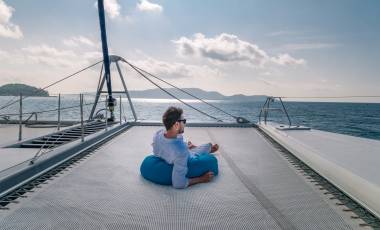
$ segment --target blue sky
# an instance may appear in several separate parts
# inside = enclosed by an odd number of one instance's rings
[[[227,95],[242,93],[300,97],[313,96],[379,95],[380,26],[376,19],[380,18],[380,1],[372,0],[361,1],[357,0],[314,1],[310,0],[264,1],[232,1],[220,0],[216,1],[180,0],[175,1],[143,0],[134,1],[118,0],[105,0],[107,11],[107,27],[109,46],[112,53],[122,56],[139,66],[160,76],[182,87],[197,87],[207,90],[215,90]],[[19,82],[41,87],[83,67],[101,59],[98,22],[95,0],[65,1],[54,0],[46,1],[0,0],[0,84]],[[52,93],[72,93],[92,91],[96,88],[99,68],[94,69],[51,89]],[[130,89],[144,89],[153,87],[124,66],[123,70]],[[120,87],[120,82],[115,78],[114,83],[116,89]],[[380,99],[367,98],[360,101],[379,101]],[[360,99],[348,99],[354,101]]]

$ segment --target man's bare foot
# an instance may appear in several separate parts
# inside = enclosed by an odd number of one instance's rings
[[[206,183],[211,181],[214,176],[213,172],[210,171],[206,173],[199,177],[191,178],[190,178],[189,182],[189,186],[200,183]]]
[[[212,145],[210,153],[212,153],[216,152],[219,148],[218,144],[213,144],[215,145]]]
[[[214,176],[213,172],[210,171],[206,173],[201,176],[201,179],[203,183],[206,183],[211,181]]]

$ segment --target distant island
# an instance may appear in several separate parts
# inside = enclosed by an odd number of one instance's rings
[[[251,95],[249,96],[241,94],[238,94],[230,96],[226,96],[218,92],[214,91],[207,91],[197,88],[184,88],[182,89],[202,99],[209,100],[220,100],[243,101],[265,101],[267,97],[266,95]],[[149,98],[166,99],[170,99],[171,97],[160,89],[147,89],[149,90],[129,91],[132,98]],[[182,99],[194,99],[194,98],[178,90],[171,88],[165,88],[165,90]]]
[[[33,96],[48,97],[49,95],[48,91],[44,90],[31,86],[23,84],[5,84],[7,85],[0,86],[0,96],[19,96],[21,92],[23,96]]]
[[[220,100],[241,101],[245,101],[249,102],[253,101],[265,101],[267,97],[266,95],[248,95],[238,94],[230,96],[226,96],[216,91],[207,91],[197,88],[184,88],[182,89],[202,99],[207,100]],[[23,84],[7,84],[0,87],[0,96],[19,96],[21,92],[23,96],[35,96],[48,97],[49,95],[48,91],[44,90],[31,86]],[[138,90],[133,90],[129,92],[132,98],[143,98],[166,99],[171,99],[171,97],[160,89],[156,89]],[[176,89],[170,88],[164,88],[169,92],[179,98],[184,99],[194,99],[194,98]]]

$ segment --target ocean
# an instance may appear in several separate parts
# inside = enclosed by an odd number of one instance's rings
[[[361,137],[380,140],[380,103],[343,103],[321,102],[284,102],[292,122],[292,124],[307,126],[315,129]],[[160,121],[163,112],[170,106],[178,106],[184,109],[184,114],[188,122],[213,122],[215,120],[200,113],[173,99],[143,99],[135,98],[133,103],[139,120],[152,121]],[[207,101],[233,115],[243,117],[253,122],[257,122],[260,110],[264,102],[243,102],[220,100],[212,100]],[[23,112],[26,113],[49,110],[56,110],[58,102],[58,97],[30,97],[23,100]],[[61,120],[79,120],[79,116],[80,112],[78,95],[63,95],[61,98],[61,108],[74,107],[69,109],[62,109],[61,116]],[[189,104],[207,113],[224,121],[230,122],[235,120],[233,118],[205,104],[195,100],[184,100]],[[18,119],[19,104],[16,103],[11,106],[0,110],[0,118],[5,115],[9,115],[11,119]],[[122,117],[128,120],[133,120],[132,114],[127,98],[122,98]],[[269,116],[271,121],[287,124],[288,122],[285,115],[279,111],[271,111]],[[94,98],[92,95],[85,95],[83,102],[90,105],[84,106],[84,118],[89,116]],[[57,120],[57,111],[51,111],[38,114],[38,120]],[[2,96],[0,98],[0,108],[12,99],[16,100],[18,98]],[[115,109],[115,116],[119,119],[119,102]],[[105,103],[101,101],[98,105],[97,110],[105,107]],[[275,103],[272,107],[280,108],[280,103]],[[27,119],[30,114],[25,114],[22,119]]]

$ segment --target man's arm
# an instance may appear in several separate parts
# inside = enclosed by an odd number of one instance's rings
[[[176,157],[176,158],[173,163],[172,180],[172,184],[174,188],[184,188],[188,187],[189,183],[189,179],[186,176],[188,170],[187,165],[188,157],[189,155],[185,152],[180,152]]]
[[[182,189],[195,184],[208,182],[214,177],[213,172],[208,172],[199,177],[191,178],[190,179],[186,177],[186,176],[188,169],[187,165],[188,161],[189,156],[190,158],[190,153],[187,146],[186,145],[183,141],[180,141],[176,143],[176,147],[178,151],[177,154],[176,158],[173,163],[172,180],[172,184],[174,188],[177,188]]]

